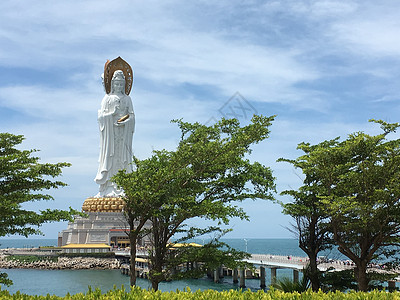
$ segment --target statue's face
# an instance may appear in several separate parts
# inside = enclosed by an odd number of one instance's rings
[[[115,93],[124,93],[125,87],[125,81],[123,80],[113,80],[112,83],[112,91]]]

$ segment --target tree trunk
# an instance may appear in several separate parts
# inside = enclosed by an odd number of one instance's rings
[[[130,239],[130,285],[132,286],[136,285],[136,248],[137,236],[131,234],[129,237]]]
[[[160,222],[157,217],[152,217],[152,245],[151,264],[149,267],[149,278],[151,282],[152,288],[155,291],[157,291],[159,287],[159,283],[163,280],[163,268],[164,264],[163,263],[164,257],[162,252],[162,248],[166,246],[163,241],[161,237],[162,233],[162,225],[160,225]]]
[[[151,283],[153,291],[157,291],[159,287],[159,284],[162,280],[162,266],[152,264],[149,273],[149,279]]]
[[[311,284],[312,290],[316,292],[319,291],[320,287],[319,272],[316,259],[316,255],[313,253],[309,253],[309,260],[310,258],[309,265],[309,277]]]
[[[155,291],[157,291],[159,287],[159,282],[154,280],[151,281],[152,287],[152,289]]]
[[[354,271],[355,271],[355,275],[357,282],[359,291],[368,291],[368,287],[369,281],[367,274],[367,262],[362,260],[356,267]]]

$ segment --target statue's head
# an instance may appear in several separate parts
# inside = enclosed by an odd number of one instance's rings
[[[125,89],[124,93],[128,96],[133,85],[133,71],[130,65],[120,57],[119,57],[111,61],[107,60],[104,67],[104,87],[107,94],[112,93],[112,82],[115,79],[123,80],[124,82]]]
[[[125,78],[124,74],[122,70],[116,70],[113,75],[111,82],[111,93],[113,94],[117,93],[117,94],[121,93],[124,94],[125,92]]]

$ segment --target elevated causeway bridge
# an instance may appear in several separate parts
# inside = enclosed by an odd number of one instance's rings
[[[302,271],[307,264],[309,260],[305,257],[283,256],[279,255],[261,254],[252,254],[250,258],[245,260],[246,261],[255,265],[262,266],[270,268],[285,268]]]
[[[252,254],[250,258],[244,260],[251,263],[257,267],[256,276],[260,278],[260,285],[263,289],[266,286],[265,281],[265,269],[269,268],[271,272],[271,284],[276,282],[277,274],[277,269],[293,269],[293,281],[299,281],[299,272],[303,270],[307,265],[309,260],[308,257],[287,256],[268,254]],[[328,262],[319,262],[318,267],[322,272],[330,268],[333,268],[338,271],[354,268],[352,264],[337,260],[332,260]],[[243,270],[239,270],[240,287],[245,287],[245,278],[253,277],[252,274],[248,274]],[[234,269],[232,276],[234,282],[238,282],[237,274]],[[215,274],[214,279],[215,281]]]
[[[278,269],[293,269],[293,280],[299,280],[299,274],[308,264],[308,257],[288,256],[269,254],[252,254],[250,258],[243,260],[250,263],[251,263],[256,267],[256,271],[254,273],[250,270],[240,270],[236,269],[232,270],[223,267],[213,271],[211,276],[215,282],[219,282],[222,276],[233,276],[233,283],[240,283],[240,287],[245,287],[245,278],[260,278],[260,285],[262,288],[266,287],[265,276],[266,269],[270,269],[271,275],[271,284],[276,282],[277,274]],[[332,260],[328,262],[320,262],[317,267],[322,271],[333,268],[339,271],[355,267],[350,264],[342,261],[334,261]],[[147,256],[146,251],[137,251],[137,258],[136,258],[139,270],[145,271],[147,267],[143,266],[143,257]],[[129,252],[125,251],[117,251],[115,256],[122,256],[129,257]],[[125,269],[130,267],[126,264],[122,272],[127,275],[130,271]]]

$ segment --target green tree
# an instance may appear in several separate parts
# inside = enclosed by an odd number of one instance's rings
[[[307,255],[309,259],[309,267],[302,274],[310,280],[313,291],[318,291],[320,288],[320,273],[317,260],[318,254],[321,251],[332,247],[332,242],[326,221],[326,217],[320,207],[316,195],[300,188],[298,192],[292,190],[290,191],[286,191],[281,194],[287,194],[293,196],[295,200],[293,203],[288,203],[284,204],[284,213],[292,216],[295,222],[290,230],[297,236],[299,244],[299,248],[303,250]]]
[[[275,117],[254,116],[250,125],[241,127],[238,121],[234,119],[229,120],[223,119],[212,126],[175,121],[181,129],[181,138],[176,151],[154,151],[153,156],[144,160],[134,160],[135,171],[128,174],[122,171],[115,177],[116,183],[125,190],[125,214],[130,227],[131,257],[136,257],[135,247],[138,236],[149,232],[154,246],[151,255],[151,278],[154,290],[158,288],[158,283],[170,275],[171,270],[167,270],[171,238],[178,233],[183,234],[187,239],[215,231],[217,226],[204,229],[185,227],[187,220],[197,217],[213,220],[228,224],[231,217],[248,218],[244,211],[232,203],[236,201],[242,201],[246,199],[273,199],[271,192],[275,188],[271,170],[256,162],[250,162],[247,157],[251,151],[250,146],[262,141],[268,137],[270,124]],[[131,259],[131,285],[135,284],[134,263]],[[145,230],[145,224],[150,222],[151,232]],[[188,251],[195,251],[187,246]],[[176,263],[177,256],[173,259]]]
[[[168,163],[171,153],[164,150],[162,151],[154,151],[153,156],[147,159],[141,160],[133,156],[133,161],[134,171],[130,173],[126,173],[121,170],[114,178],[115,182],[124,189],[124,194],[125,206],[123,212],[129,228],[128,236],[130,241],[130,254],[131,258],[136,258],[136,247],[138,240],[148,234],[148,229],[150,226],[150,218],[157,213],[163,202],[163,195],[168,193],[168,187],[171,191],[171,186],[167,184],[171,179],[172,174],[167,172],[166,167]],[[136,271],[135,260],[130,259],[130,285],[133,286],[136,284]]]
[[[170,254],[171,254],[165,262],[165,272],[162,274],[165,279],[172,278],[170,279],[193,278],[199,278],[208,272],[219,269],[222,265],[233,269],[238,267],[247,268],[252,268],[252,265],[242,260],[251,256],[243,251],[239,251],[220,241],[219,239],[223,236],[224,232],[222,232],[200,247],[191,245],[194,243],[183,243],[181,247],[176,248],[177,242],[167,245]],[[153,260],[156,258],[154,254]]]
[[[313,173],[307,173],[307,171],[315,169],[314,161],[302,159],[293,160],[280,158],[278,161],[289,162],[295,167],[301,169],[303,173],[309,175],[304,178],[304,185],[297,190],[287,190],[282,192],[281,195],[290,195],[295,201],[288,203],[282,203],[284,213],[291,216],[295,222],[289,230],[293,232],[298,238],[299,246],[307,255],[309,259],[309,265],[303,273],[305,277],[309,278],[313,290],[318,291],[321,285],[320,280],[321,275],[318,269],[317,257],[319,252],[331,248],[333,243],[331,233],[329,230],[329,221],[327,212],[320,196],[325,191],[326,187],[322,185],[319,179],[322,174],[317,176]],[[320,149],[327,148],[336,143],[336,140],[330,140],[305,150],[307,154],[318,147]],[[302,143],[298,148],[302,149]]]
[[[165,233],[172,226],[162,226],[161,222],[156,224],[157,227],[153,227],[150,233],[151,237],[151,249],[149,252],[149,257],[150,267],[149,278],[152,284],[152,289],[157,290],[158,286],[161,281],[188,278],[199,278],[208,272],[212,273],[219,270],[221,266],[225,266],[229,268],[252,268],[251,264],[242,260],[251,256],[247,253],[234,249],[219,240],[223,233],[219,234],[204,245],[199,246],[188,243],[184,237],[178,241],[164,243],[163,239],[160,239],[160,233]],[[208,228],[204,231],[216,233],[221,229]]]
[[[312,146],[306,143],[298,145],[306,154],[296,159],[298,163],[305,163],[308,167],[302,169],[306,177],[307,182],[313,179],[317,181],[319,186],[318,196],[323,205],[328,216],[330,229],[339,251],[353,261],[355,265],[355,277],[359,290],[366,291],[373,274],[366,271],[371,262],[384,258],[392,260],[400,245],[400,144],[400,139],[388,139],[388,134],[395,132],[400,125],[398,123],[392,124],[381,121],[370,120],[381,124],[384,133],[376,135],[369,135],[362,132],[357,132],[349,135],[346,140],[334,139],[327,146],[326,142]]]
[[[325,292],[332,291],[340,291],[344,292],[350,289],[352,290],[356,290],[358,286],[354,275],[354,270],[350,269],[345,270],[337,271],[332,270],[328,270],[321,274],[321,287]]]
[[[38,150],[20,150],[16,148],[24,139],[22,135],[15,135],[8,133],[0,133],[0,236],[16,234],[27,237],[30,235],[41,234],[40,225],[47,222],[66,220],[70,220],[74,211],[66,212],[68,211],[46,209],[38,212],[24,209],[24,204],[28,202],[44,200],[51,200],[54,198],[42,191],[67,185],[60,181],[54,181],[51,179],[61,175],[62,169],[71,165],[67,163],[61,163],[53,164],[47,163],[43,164],[39,163],[39,158],[32,155]],[[0,277],[0,283],[8,284],[12,283],[7,278],[6,274],[2,273]]]

